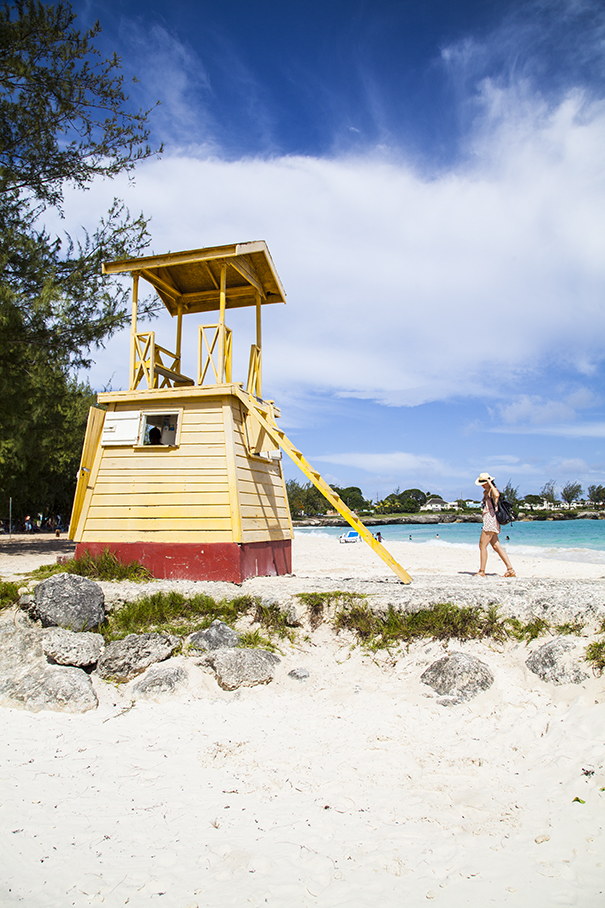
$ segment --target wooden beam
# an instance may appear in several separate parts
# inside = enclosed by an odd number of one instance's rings
[[[137,273],[157,289],[162,291],[175,300],[180,300],[182,296],[181,292],[163,279],[146,269],[143,269]]]
[[[207,261],[202,263],[204,269],[209,275],[214,286],[218,291],[219,285]]]
[[[114,262],[104,263],[103,272],[109,274],[121,273],[146,268],[153,268],[179,264],[187,264],[205,261],[224,259],[241,254],[240,243],[227,246],[173,253],[156,256],[150,256],[137,259],[130,259]],[[266,251],[267,247],[263,240],[248,244],[242,244],[247,252]]]
[[[253,266],[242,257],[240,256],[229,259],[229,265],[232,267],[245,279],[264,297],[265,295],[261,282]]]

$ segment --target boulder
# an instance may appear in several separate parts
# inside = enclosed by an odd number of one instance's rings
[[[219,686],[225,690],[234,690],[242,686],[251,686],[269,683],[273,678],[276,665],[281,661],[276,655],[265,650],[253,649],[220,649],[210,653],[206,656],[205,663],[214,669]]]
[[[9,670],[42,659],[44,655],[41,636],[38,630],[19,627],[11,621],[3,621],[0,625],[0,671],[5,669]]]
[[[173,654],[180,644],[180,639],[176,636],[153,633],[139,634],[131,634],[121,640],[112,642],[106,646],[97,664],[97,672],[104,680],[127,681],[137,676],[152,664],[163,661]]]
[[[189,636],[187,642],[192,648],[208,652],[222,648],[233,648],[238,646],[241,638],[239,634],[219,619],[215,619],[212,623],[206,630],[195,633]]]
[[[146,698],[153,698],[159,695],[171,693],[184,686],[188,680],[188,675],[185,669],[180,666],[162,664],[150,667],[144,674],[132,687],[132,696]]]
[[[30,608],[30,614],[35,618],[40,620],[44,627],[59,626],[75,631],[89,630],[101,624],[105,618],[103,590],[100,585],[87,578],[66,573],[55,575],[40,583],[35,587],[33,604]]]
[[[78,666],[92,666],[97,662],[104,648],[104,640],[101,635],[89,632],[76,633],[61,627],[47,628],[43,633],[43,650],[49,660],[62,665]]]
[[[444,698],[439,701],[444,706],[454,705],[470,699],[493,684],[494,678],[490,669],[484,662],[473,656],[460,652],[453,652],[433,663],[421,674],[421,681],[429,686]]]
[[[291,670],[287,676],[295,680],[302,681],[307,680],[310,676],[309,670],[303,667],[299,667]]]
[[[527,667],[544,681],[559,684],[569,683],[578,684],[586,680],[589,676],[587,672],[582,669],[580,662],[584,654],[583,647],[579,646],[577,638],[570,636],[560,636],[544,644],[531,654],[526,661]]]
[[[296,628],[301,626],[302,622],[302,615],[300,610],[296,603],[292,602],[288,606],[286,614],[286,623],[288,627]]]
[[[79,668],[47,665],[41,661],[29,666],[17,668],[0,676],[0,705],[32,711],[49,710],[76,713],[82,713],[97,707],[98,701],[89,676]]]

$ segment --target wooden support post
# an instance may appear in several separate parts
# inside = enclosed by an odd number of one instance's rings
[[[133,273],[133,280],[132,303],[131,330],[130,359],[130,389],[134,391],[135,385],[135,371],[136,345],[135,341],[137,330],[137,316],[138,294],[138,287],[139,277],[138,273]]]
[[[176,352],[174,370],[181,373],[181,353],[182,331],[182,320],[183,310],[182,304],[179,304],[177,310],[177,322],[176,345],[175,354]]]
[[[218,371],[218,384],[224,383],[225,369],[225,321],[226,299],[226,264],[221,265],[220,280],[220,305],[219,328]]]
[[[257,290],[256,295],[256,345],[258,348],[257,379],[256,394],[258,397],[262,397],[262,344],[261,321],[261,295]]]

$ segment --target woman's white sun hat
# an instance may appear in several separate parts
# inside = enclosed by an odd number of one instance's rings
[[[493,482],[494,478],[490,474],[486,472],[482,472],[479,476],[475,481],[475,485],[480,485],[489,481]]]

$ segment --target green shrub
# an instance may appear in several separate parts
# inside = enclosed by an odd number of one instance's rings
[[[256,604],[253,620],[274,633],[281,638],[288,638],[292,643],[294,636],[293,630],[287,625],[288,617],[286,612],[282,611],[277,604],[264,605],[259,599]]]
[[[595,641],[586,647],[586,652],[585,659],[591,664],[593,668],[599,675],[602,674],[605,669],[605,641]]]
[[[18,594],[19,587],[16,583],[5,581],[0,581],[0,609],[6,608],[17,603],[19,599],[19,592]]]
[[[127,603],[111,614],[101,629],[107,640],[119,639],[131,633],[143,633],[151,631],[183,635],[206,628],[217,618],[230,624],[249,612],[256,603],[250,596],[243,596],[218,602],[208,595],[200,594],[188,598],[176,591],[158,592]]]
[[[550,629],[549,623],[544,619],[537,617],[526,623],[521,622],[518,618],[511,618],[505,619],[508,633],[510,636],[518,640],[524,640],[528,643],[545,633]]]
[[[110,549],[105,549],[100,555],[92,556],[86,551],[81,557],[70,559],[63,563],[42,566],[33,571],[30,576],[35,579],[44,579],[58,573],[69,573],[84,576],[97,581],[117,581],[128,580],[138,582],[143,582],[153,578],[149,570],[136,560],[129,562],[120,561]]]
[[[337,630],[347,629],[353,631],[361,643],[374,649],[393,646],[399,643],[409,643],[419,639],[428,639],[446,641],[454,639],[459,641],[489,638],[502,642],[510,637],[529,641],[550,629],[548,623],[538,617],[525,624],[516,619],[502,619],[494,605],[487,610],[472,606],[459,606],[449,603],[442,603],[412,612],[401,612],[390,606],[386,612],[381,614],[374,611],[365,602],[341,608],[334,617]]]
[[[323,622],[326,607],[338,602],[353,603],[365,601],[367,597],[363,594],[356,593],[345,591],[336,590],[336,591],[303,593],[297,594],[298,599],[307,607],[307,613],[311,627],[314,630]]]

